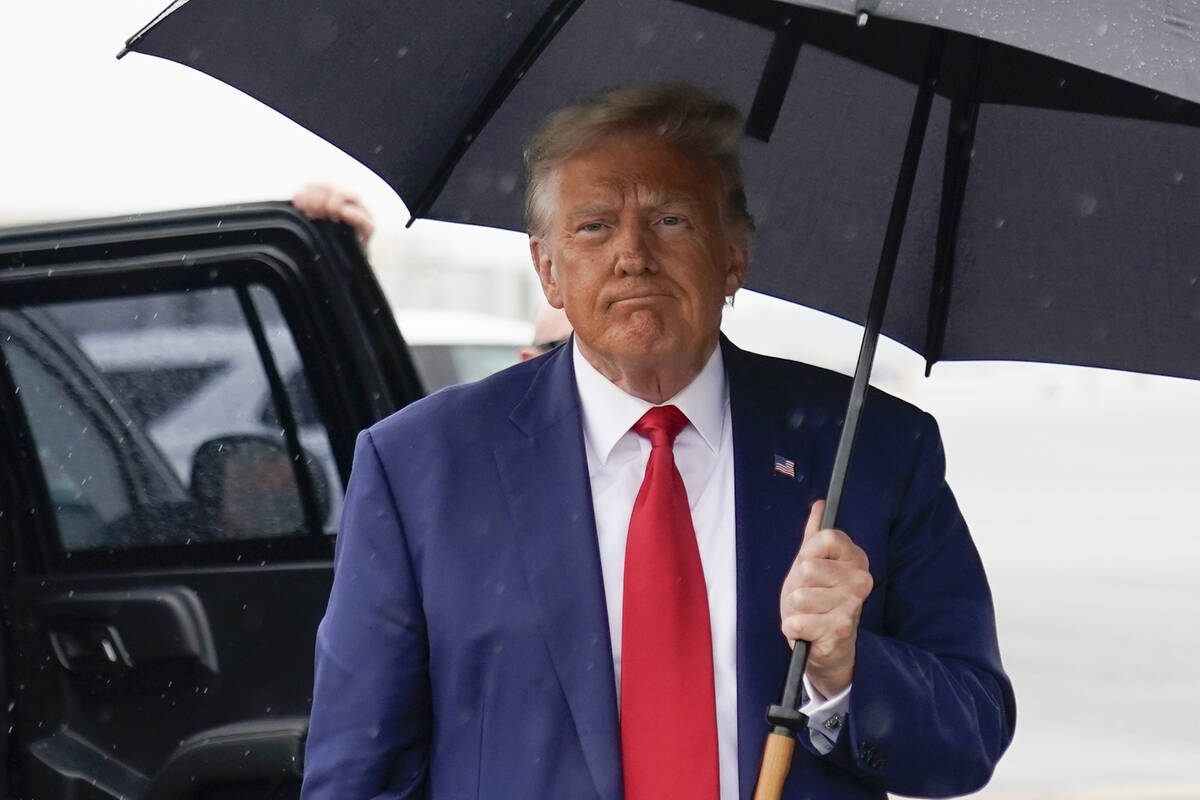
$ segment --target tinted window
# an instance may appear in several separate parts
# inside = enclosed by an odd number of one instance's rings
[[[54,500],[62,547],[69,551],[236,539],[257,539],[308,533],[308,514],[332,533],[340,500],[340,485],[327,432],[319,420],[297,348],[273,295],[263,287],[221,288],[53,304],[2,311],[4,354],[30,426],[48,488]],[[297,443],[303,447],[306,472],[298,474],[292,454]],[[271,392],[270,371],[278,372],[281,391]],[[296,419],[291,439],[279,420]],[[297,487],[297,477],[304,478],[305,496]]]

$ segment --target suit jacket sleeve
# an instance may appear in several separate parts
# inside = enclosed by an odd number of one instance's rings
[[[1001,667],[991,596],[980,559],[945,479],[942,444],[933,418],[922,412],[916,454],[887,543],[888,562],[883,584],[874,590],[885,592],[881,625],[860,628],[847,724],[828,758],[879,788],[900,794],[936,797],[965,794],[984,785],[1011,739],[1016,715],[1011,686]],[[806,735],[800,741],[816,754]]]
[[[333,586],[327,610],[317,634],[313,705],[307,745],[302,796],[308,800],[324,798],[411,798],[424,796],[431,722],[426,628],[419,592],[394,496],[369,430],[359,435],[336,548]]]

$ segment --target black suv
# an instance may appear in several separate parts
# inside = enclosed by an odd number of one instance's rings
[[[0,694],[9,721],[0,728],[0,784],[8,797],[28,798],[288,797],[297,794],[311,688],[313,640],[330,587],[334,529],[357,431],[422,394],[420,380],[378,286],[348,230],[303,218],[288,204],[261,204],[0,231],[0,540],[4,554]]]

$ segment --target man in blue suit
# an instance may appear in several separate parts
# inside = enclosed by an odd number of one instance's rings
[[[569,344],[477,383],[448,389],[402,410],[360,435],[338,541],[333,591],[318,635],[316,679],[303,789],[306,798],[750,798],[765,735],[764,711],[776,698],[794,638],[813,643],[805,679],[810,728],[799,736],[785,798],[882,798],[887,793],[950,797],[982,786],[1011,739],[1015,711],[1011,687],[1001,668],[990,595],[979,558],[947,485],[938,430],[931,417],[878,391],[869,396],[837,530],[817,530],[849,384],[843,375],[743,352],[718,334],[722,304],[743,285],[752,235],[737,158],[740,118],[732,107],[688,86],[656,85],[615,90],[549,117],[529,143],[527,212],[534,263],[549,303],[565,310],[576,331]]]

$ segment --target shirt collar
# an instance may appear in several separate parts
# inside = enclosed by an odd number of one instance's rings
[[[583,420],[584,434],[590,447],[601,463],[606,463],[615,445],[653,404],[625,392],[597,371],[580,352],[577,341],[572,337],[573,361]],[[686,416],[710,450],[715,453],[719,449],[728,401],[728,384],[724,369],[721,348],[718,344],[698,375],[682,390],[661,405],[676,405]]]

